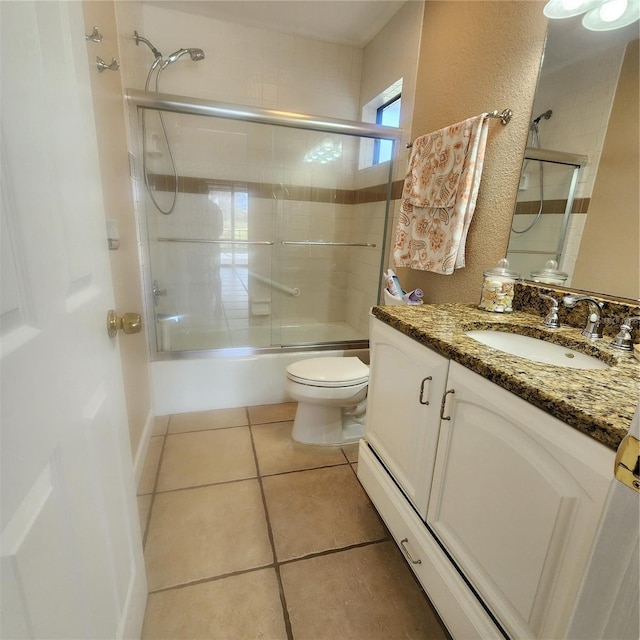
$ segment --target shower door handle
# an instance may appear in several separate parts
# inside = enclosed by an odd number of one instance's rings
[[[213,239],[191,238],[178,238],[158,237],[156,241],[163,242],[186,243],[203,243],[208,244],[231,245],[258,245],[271,246],[275,243],[272,241],[256,241]]]

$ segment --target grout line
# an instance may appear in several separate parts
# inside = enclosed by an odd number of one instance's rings
[[[247,427],[251,426],[247,423],[248,424],[237,425],[233,425],[222,427],[215,427],[204,429],[196,429],[180,431],[166,434],[172,436],[176,435],[180,435],[190,433],[197,433],[213,431],[222,431],[236,428]]]
[[[185,588],[207,583],[219,581],[227,578],[234,577],[267,569],[274,568],[274,563],[270,564],[259,566],[218,575],[200,579],[165,587],[158,588],[154,590],[148,591],[149,595],[175,590],[179,590]]]
[[[285,628],[288,640],[293,640],[293,633],[281,576],[280,569],[277,557],[272,527],[269,514],[262,478],[260,472],[257,454],[252,429],[250,428],[250,433],[252,449],[257,472],[257,477],[261,493],[269,540],[271,545],[274,563],[273,564],[277,580]]]
[[[330,549],[312,553],[302,556],[285,560],[279,561],[279,565],[281,566],[318,557],[328,556],[336,553],[348,551],[359,548],[370,546],[387,542],[393,539],[390,535],[385,535],[384,537],[373,540],[350,544],[343,547]]]

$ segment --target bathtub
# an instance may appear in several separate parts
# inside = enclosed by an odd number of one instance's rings
[[[324,350],[303,349],[274,352],[242,354],[242,350],[199,351],[195,352],[178,352],[170,354],[171,359],[151,362],[153,405],[156,416],[206,410],[278,403],[290,401],[284,390],[287,366],[295,361],[310,357],[356,356],[369,363],[369,349],[351,348]]]

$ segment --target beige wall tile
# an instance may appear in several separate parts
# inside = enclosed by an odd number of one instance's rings
[[[438,640],[448,636],[393,542],[386,542],[286,564],[280,568],[294,638],[337,638],[355,640],[382,640],[404,638]]]
[[[345,465],[267,477],[263,479],[263,483],[278,561],[300,557],[310,554],[386,537],[387,531],[349,466]]]
[[[169,433],[178,433],[231,427],[244,426],[248,424],[247,413],[244,407],[236,408],[177,414],[172,415],[169,426]]]
[[[287,637],[279,593],[279,589],[274,569],[264,569],[184,588],[149,595],[142,637],[146,639],[170,638],[174,640],[186,640],[210,638],[264,638],[268,640],[283,640]]]
[[[342,464],[346,462],[340,447],[306,445],[295,442],[291,439],[292,421],[279,423],[265,424],[252,427],[253,437],[261,475],[266,475]]]
[[[257,479],[159,494],[155,498],[145,551],[148,586],[150,591],[238,571],[265,566],[273,562],[260,488]]]
[[[154,488],[158,466],[164,440],[162,436],[151,437],[147,454],[140,479],[138,489],[138,495],[148,494],[152,493]]]
[[[252,406],[247,408],[249,416],[250,424],[256,424],[289,421],[294,419],[297,406],[296,402],[287,403],[267,405]]]
[[[223,482],[254,477],[257,475],[250,435],[249,427],[234,427],[236,428],[167,435],[163,459],[158,478],[157,492],[199,485]]]

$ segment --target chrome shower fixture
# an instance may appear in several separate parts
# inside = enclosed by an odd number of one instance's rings
[[[141,42],[145,43],[150,49],[155,56],[156,62],[162,59],[162,55],[154,45],[147,39],[139,35],[137,31],[134,31],[135,42],[137,46]]]
[[[163,63],[160,69],[161,70],[168,66],[170,64],[178,60],[179,58],[188,53],[190,56],[192,61],[199,61],[205,59],[205,54],[203,50],[199,48],[189,48],[187,49],[181,48],[168,56],[166,60]]]
[[[537,117],[533,119],[531,127],[538,125],[540,121],[540,120],[545,119],[547,120],[551,118],[553,112],[552,110],[548,110],[541,114]]]

